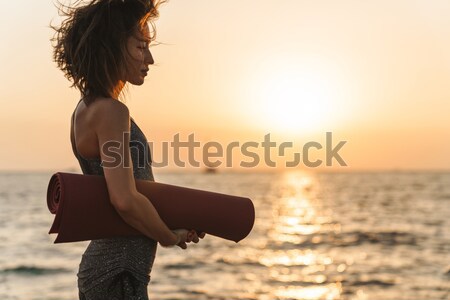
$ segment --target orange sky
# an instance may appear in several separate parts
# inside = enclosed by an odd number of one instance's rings
[[[276,2],[263,0],[229,1],[197,0],[193,1],[171,0],[161,8],[161,16],[157,23],[159,41],[165,44],[151,48],[156,64],[152,67],[144,87],[131,87],[126,102],[134,118],[156,147],[153,154],[158,160],[161,156],[159,144],[163,141],[171,141],[177,132],[184,141],[192,132],[199,142],[216,141],[225,146],[233,141],[249,141],[262,142],[268,132],[278,143],[291,141],[298,150],[309,141],[324,142],[326,132],[333,132],[333,139],[348,141],[340,153],[349,167],[335,166],[334,170],[383,169],[450,169],[450,161],[450,60],[450,2],[446,0],[394,1],[315,1],[285,0]],[[1,87],[0,134],[2,141],[0,152],[0,170],[60,170],[79,166],[71,151],[69,136],[70,115],[79,97],[78,92],[69,88],[69,84],[52,61],[49,24],[52,19],[57,22],[57,12],[51,1],[23,0],[4,3],[0,12],[0,33],[3,40],[0,46],[0,83]],[[281,157],[278,165],[282,168],[284,161]],[[324,153],[317,151],[314,155],[319,157]],[[258,169],[266,167],[261,163]]]

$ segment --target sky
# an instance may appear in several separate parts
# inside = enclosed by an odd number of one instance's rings
[[[195,156],[200,163],[207,142],[217,142],[225,149],[233,143],[253,142],[260,161],[250,168],[240,166],[240,162],[253,160],[236,147],[229,156],[220,156],[221,168],[240,171],[300,169],[350,171],[357,170],[449,170],[450,164],[450,2],[446,0],[309,1],[295,0],[265,1],[171,0],[160,8],[160,17],[156,22],[158,44],[151,48],[155,61],[143,86],[129,88],[124,99],[131,114],[152,144],[154,160],[162,162],[164,142],[172,142],[177,134],[186,142],[191,133],[202,146],[195,150]],[[78,163],[72,153],[69,136],[70,117],[80,96],[52,60],[50,23],[57,24],[60,20],[53,1],[22,0],[4,2],[0,14],[0,94],[0,170],[26,171],[78,169]],[[267,135],[277,146],[268,151],[277,166],[271,168],[265,159],[262,143]],[[340,142],[344,143],[338,151],[346,167],[334,157],[329,167],[325,159]],[[322,165],[313,168],[304,163],[305,145],[322,145],[308,149],[309,162],[321,159]],[[176,166],[172,162],[173,153],[169,153],[169,165],[159,170],[192,170],[197,168]],[[292,160],[296,152],[300,152],[301,162],[294,167],[287,167],[286,162]],[[283,142],[293,144],[282,156],[279,146]],[[327,149],[327,132],[331,133],[332,139]],[[187,153],[185,148],[181,155],[187,161]]]

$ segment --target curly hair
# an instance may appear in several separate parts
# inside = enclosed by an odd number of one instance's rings
[[[53,53],[53,58],[59,68],[63,71],[66,78],[73,82],[72,87],[76,87],[88,102],[92,101],[95,97],[112,97],[121,87],[121,75],[126,71],[127,51],[126,43],[128,38],[132,36],[146,24],[150,23],[152,27],[150,39],[154,40],[156,36],[156,30],[153,21],[159,17],[158,7],[165,0],[92,0],[86,4],[81,0],[76,0],[73,6],[67,6],[59,3],[59,14],[65,18],[59,27],[51,26],[55,33],[52,39]]]

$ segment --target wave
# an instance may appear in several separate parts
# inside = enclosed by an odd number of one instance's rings
[[[189,269],[193,269],[198,267],[198,264],[186,263],[177,263],[175,264],[168,264],[163,266],[164,269],[174,269],[178,270]]]
[[[71,270],[63,268],[52,268],[40,267],[28,265],[19,265],[21,266],[17,266],[8,268],[0,269],[0,274],[12,274],[30,276],[48,275],[62,273],[67,273],[71,271]]]
[[[393,231],[374,232],[352,231],[354,232],[328,233],[319,233],[308,235],[301,235],[302,241],[296,243],[290,242],[285,242],[280,245],[270,245],[270,247],[279,248],[289,248],[301,246],[301,247],[314,248],[322,246],[335,247],[344,247],[359,246],[365,244],[380,244],[390,246],[404,245],[415,246],[419,244],[418,240],[420,239],[417,235],[405,232]]]
[[[253,261],[248,259],[250,258],[234,259],[223,258],[219,258],[215,260],[216,263],[235,266],[240,266],[259,267],[263,267],[265,266],[258,261]]]
[[[343,284],[350,286],[368,286],[373,285],[387,287],[396,285],[395,284],[395,283],[391,281],[385,281],[377,279],[373,279],[371,280],[362,280],[350,281],[352,280],[345,281],[347,280],[342,281],[342,285]]]

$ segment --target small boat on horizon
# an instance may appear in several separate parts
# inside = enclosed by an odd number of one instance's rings
[[[214,174],[218,172],[218,171],[217,167],[210,166],[206,165],[203,171],[204,173],[209,174]]]

